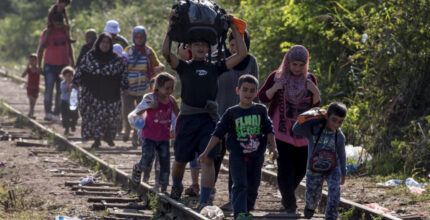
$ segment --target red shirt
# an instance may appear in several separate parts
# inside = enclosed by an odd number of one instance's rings
[[[39,88],[40,75],[38,71],[33,72],[29,66],[26,70],[27,76],[28,74],[27,81],[27,88]]]
[[[159,101],[157,109],[148,109],[146,113],[146,124],[142,131],[142,137],[155,141],[168,141],[170,138],[170,131],[173,105],[171,100],[169,98],[169,102],[165,104]]]
[[[50,31],[46,44],[44,59],[45,63],[52,65],[58,65],[56,66],[64,65],[68,65],[69,63],[69,55],[70,57],[68,37],[65,29],[54,29],[54,28]],[[45,29],[42,34],[41,39],[41,44],[45,39],[46,29]]]

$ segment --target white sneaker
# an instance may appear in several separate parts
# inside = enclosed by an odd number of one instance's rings
[[[52,114],[50,113],[46,113],[44,119],[44,120],[49,121],[54,120],[52,118]]]
[[[55,121],[61,121],[61,118],[59,116],[52,114],[51,115],[51,119]]]

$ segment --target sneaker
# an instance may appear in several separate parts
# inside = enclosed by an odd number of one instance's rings
[[[252,218],[253,216],[249,213],[239,213],[237,217],[236,216],[236,220],[251,220],[254,218]]]
[[[178,186],[180,187],[174,186],[172,186],[171,191],[170,197],[175,200],[179,200],[181,197],[181,195],[183,191],[183,186]]]
[[[135,164],[133,168],[131,180],[136,184],[140,184],[142,171],[141,170],[138,164]]]
[[[198,183],[190,185],[185,191],[185,194],[191,197],[195,197],[199,196],[200,188],[199,189],[199,185]]]
[[[57,115],[51,114],[51,119],[55,121],[61,121],[61,118]]]
[[[305,206],[304,213],[304,217],[308,219],[311,219],[313,216],[315,212],[315,210],[310,209],[306,207]]]
[[[76,127],[74,125],[72,128],[71,126],[71,131],[74,132],[76,131]]]
[[[50,113],[46,113],[44,119],[44,120],[49,121],[53,120],[52,119],[52,114]]]

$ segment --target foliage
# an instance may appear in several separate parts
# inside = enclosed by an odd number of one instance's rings
[[[343,128],[349,143],[363,146],[375,156],[370,167],[374,172],[384,174],[399,172],[421,176],[425,175],[430,169],[429,159],[430,153],[428,118],[430,100],[429,95],[429,87],[425,85],[430,79],[429,45],[430,25],[430,5],[428,0],[403,1],[399,0],[379,1],[363,1],[359,0],[349,1],[317,1],[313,0],[303,1],[286,0],[276,1],[242,0],[241,5],[241,13],[248,23],[253,41],[251,52],[257,56],[263,76],[268,74],[280,64],[283,55],[293,44],[303,44],[309,49],[311,56],[310,70],[317,76],[322,95],[323,105],[335,100],[345,102],[350,109]]]

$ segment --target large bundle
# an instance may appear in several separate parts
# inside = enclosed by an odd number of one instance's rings
[[[183,0],[173,6],[177,13],[177,16],[173,17],[173,24],[171,29],[168,34],[171,40],[182,43],[189,43],[195,40],[203,40],[213,45],[218,44],[219,50],[223,44],[224,46],[229,26],[228,18],[227,18],[225,10],[220,7],[214,2],[210,0]]]

